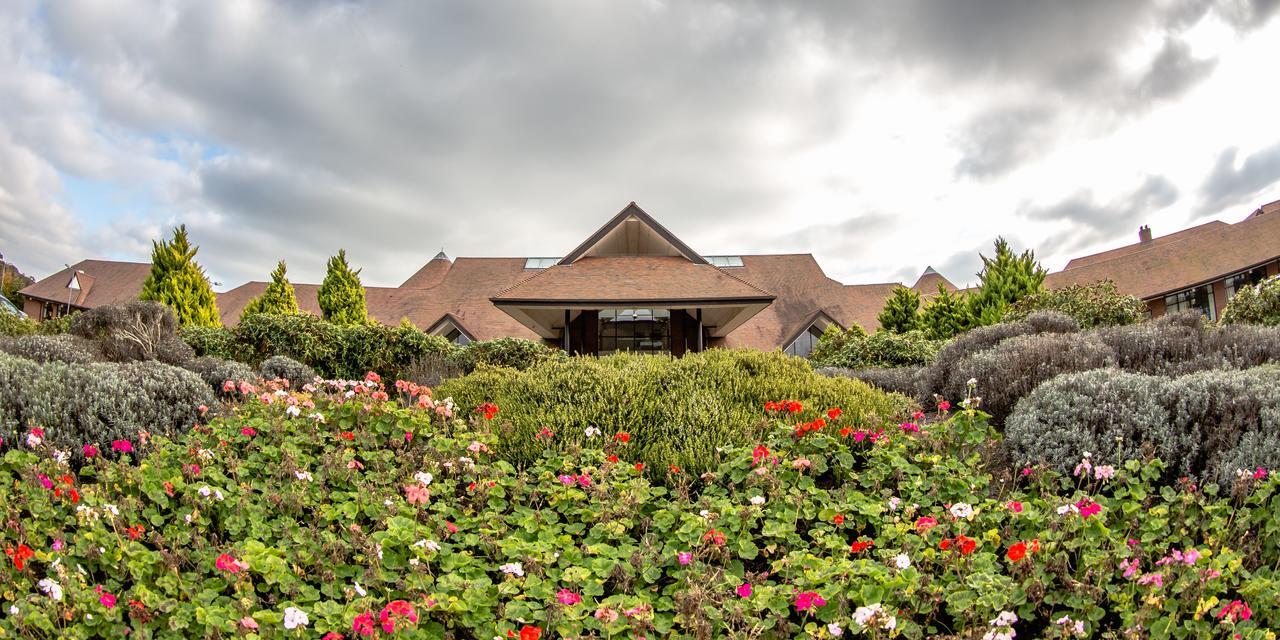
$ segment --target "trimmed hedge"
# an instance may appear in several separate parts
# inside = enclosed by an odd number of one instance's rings
[[[501,437],[502,454],[518,464],[530,464],[543,449],[534,437],[545,427],[571,442],[587,442],[586,428],[597,427],[607,434],[623,431],[632,433],[632,448],[639,460],[663,470],[672,464],[696,474],[716,466],[718,446],[747,443],[760,426],[761,407],[770,400],[792,399],[819,410],[840,406],[850,418],[878,426],[913,407],[909,399],[884,393],[855,380],[823,377],[813,372],[804,360],[780,354],[743,350],[713,350],[680,358],[624,354],[595,358],[545,359],[522,372],[508,368],[481,367],[471,374],[446,382],[434,391],[437,399],[450,397],[467,412],[488,401],[502,408],[497,420],[511,424]]]
[[[924,367],[871,367],[860,369],[853,369],[834,367],[823,367],[816,370],[819,374],[830,377],[842,377],[860,380],[874,387],[893,393],[898,393],[910,398],[916,398],[919,387],[919,377]]]
[[[1272,276],[1252,286],[1244,287],[1238,290],[1223,312],[1221,321],[1224,325],[1244,323],[1274,326],[1280,325],[1280,276]]]
[[[1014,304],[1003,318],[1006,322],[1026,319],[1029,315],[1038,311],[1056,311],[1070,316],[1084,329],[1106,326],[1130,325],[1140,322],[1146,317],[1147,307],[1142,300],[1134,296],[1120,294],[1114,282],[1107,280],[1093,284],[1076,285],[1034,293]]]
[[[101,359],[93,343],[78,337],[69,335],[49,335],[33,334],[10,338],[0,338],[0,351],[32,360],[38,363],[59,362],[74,364],[87,364]]]
[[[80,313],[76,312],[69,315],[42,322],[37,322],[29,318],[22,318],[4,313],[0,313],[0,336],[18,336],[39,334],[44,335],[54,335],[66,333],[71,323]]]
[[[825,332],[808,358],[814,367],[829,367],[852,368],[917,366],[925,364],[934,359],[943,341],[929,339],[923,331],[915,330],[899,333],[880,331],[868,335],[858,326],[844,332],[834,325]]]
[[[288,381],[291,387],[299,388],[314,381],[316,374],[314,370],[304,364],[285,356],[274,356],[264,361],[259,370],[262,377],[268,380],[284,379]]]
[[[958,377],[953,371],[956,366],[968,358],[980,352],[994,347],[1005,340],[1018,336],[1046,333],[1076,333],[1079,329],[1074,319],[1062,313],[1050,311],[1032,313],[1025,320],[1003,323],[976,328],[955,338],[940,349],[930,365],[920,375],[920,385],[916,397],[927,399],[946,389],[949,381]],[[965,381],[971,376],[964,376]]]

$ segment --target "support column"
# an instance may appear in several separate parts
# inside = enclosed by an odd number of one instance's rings
[[[702,309],[698,308],[696,312],[697,328],[697,352],[702,353],[704,350],[704,337],[703,324]]]
[[[564,350],[567,354],[570,353],[570,318],[571,312],[569,309],[565,309],[564,314],[563,339],[563,346]]]

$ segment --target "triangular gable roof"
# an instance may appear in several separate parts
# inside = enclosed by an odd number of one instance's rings
[[[569,265],[586,255],[628,220],[635,219],[650,229],[680,255],[695,263],[708,264],[704,258],[678,238],[632,201],[599,229],[560,261],[558,265]]]
[[[790,345],[806,331],[812,326],[820,321],[825,321],[828,326],[833,324],[843,330],[846,328],[832,317],[825,309],[819,308],[810,314],[789,333],[780,346],[785,349]]]
[[[443,335],[448,332],[442,331],[443,327],[447,325],[455,328],[469,340],[475,341],[476,337],[451,313],[447,313],[426,329],[426,333],[434,335]]]
[[[694,264],[677,256],[622,256],[601,258],[588,257],[573,265],[558,265],[540,271],[493,296],[491,300],[497,304],[520,303],[548,304],[559,303],[642,303],[735,300],[770,301],[775,298],[771,293],[726,271],[706,263]]]

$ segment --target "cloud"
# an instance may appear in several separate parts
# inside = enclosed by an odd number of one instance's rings
[[[1083,190],[1059,202],[1046,206],[1024,205],[1018,214],[1028,220],[1059,223],[1065,229],[1039,245],[1038,252],[1044,257],[1076,250],[1122,234],[1125,230],[1135,230],[1141,221],[1174,204],[1179,199],[1179,190],[1164,176],[1147,176],[1140,186],[1130,192],[1103,202],[1097,200],[1091,190]]]
[[[984,179],[1002,175],[1043,152],[1054,137],[1054,123],[1058,116],[1057,110],[1045,105],[1022,105],[997,108],[978,115],[964,129],[959,144],[962,157],[956,167],[957,176]]]
[[[1251,154],[1237,167],[1237,148],[1228,148],[1221,152],[1212,170],[1200,189],[1201,202],[1197,210],[1200,216],[1220,214],[1234,205],[1255,202],[1260,198],[1267,202],[1280,197],[1280,142]]]
[[[1164,46],[1154,59],[1147,73],[1138,83],[1135,94],[1137,104],[1141,105],[1164,99],[1175,98],[1183,94],[1191,87],[1208,76],[1216,66],[1216,60],[1208,59],[1197,59],[1192,55],[1190,46],[1180,40],[1173,38],[1166,38]]]

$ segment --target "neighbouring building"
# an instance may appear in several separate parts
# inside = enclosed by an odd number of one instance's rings
[[[397,287],[365,287],[370,316],[391,325],[405,318],[428,331],[459,343],[503,337],[538,339],[575,353],[606,354],[622,350],[679,354],[714,347],[742,347],[807,355],[827,326],[878,328],[877,316],[896,283],[846,285],[827,277],[811,254],[722,255],[708,256],[697,253],[632,202],[564,257],[450,258],[441,252]],[[1198,309],[1215,318],[1237,289],[1276,272],[1280,251],[1280,201],[1263,206],[1237,224],[1213,222],[1158,238],[1143,226],[1138,243],[1071,260],[1063,271],[1050,274],[1045,283],[1051,288],[1112,279],[1121,291],[1146,300],[1154,316],[1178,309]],[[21,290],[30,317],[47,319],[66,312],[136,298],[150,269],[147,264],[86,260]],[[247,303],[264,291],[267,282],[249,282],[217,296],[222,323],[235,325]],[[930,267],[910,286],[925,296],[936,294],[939,285],[956,292],[957,287]],[[293,283],[301,311],[318,314],[317,285]]]

